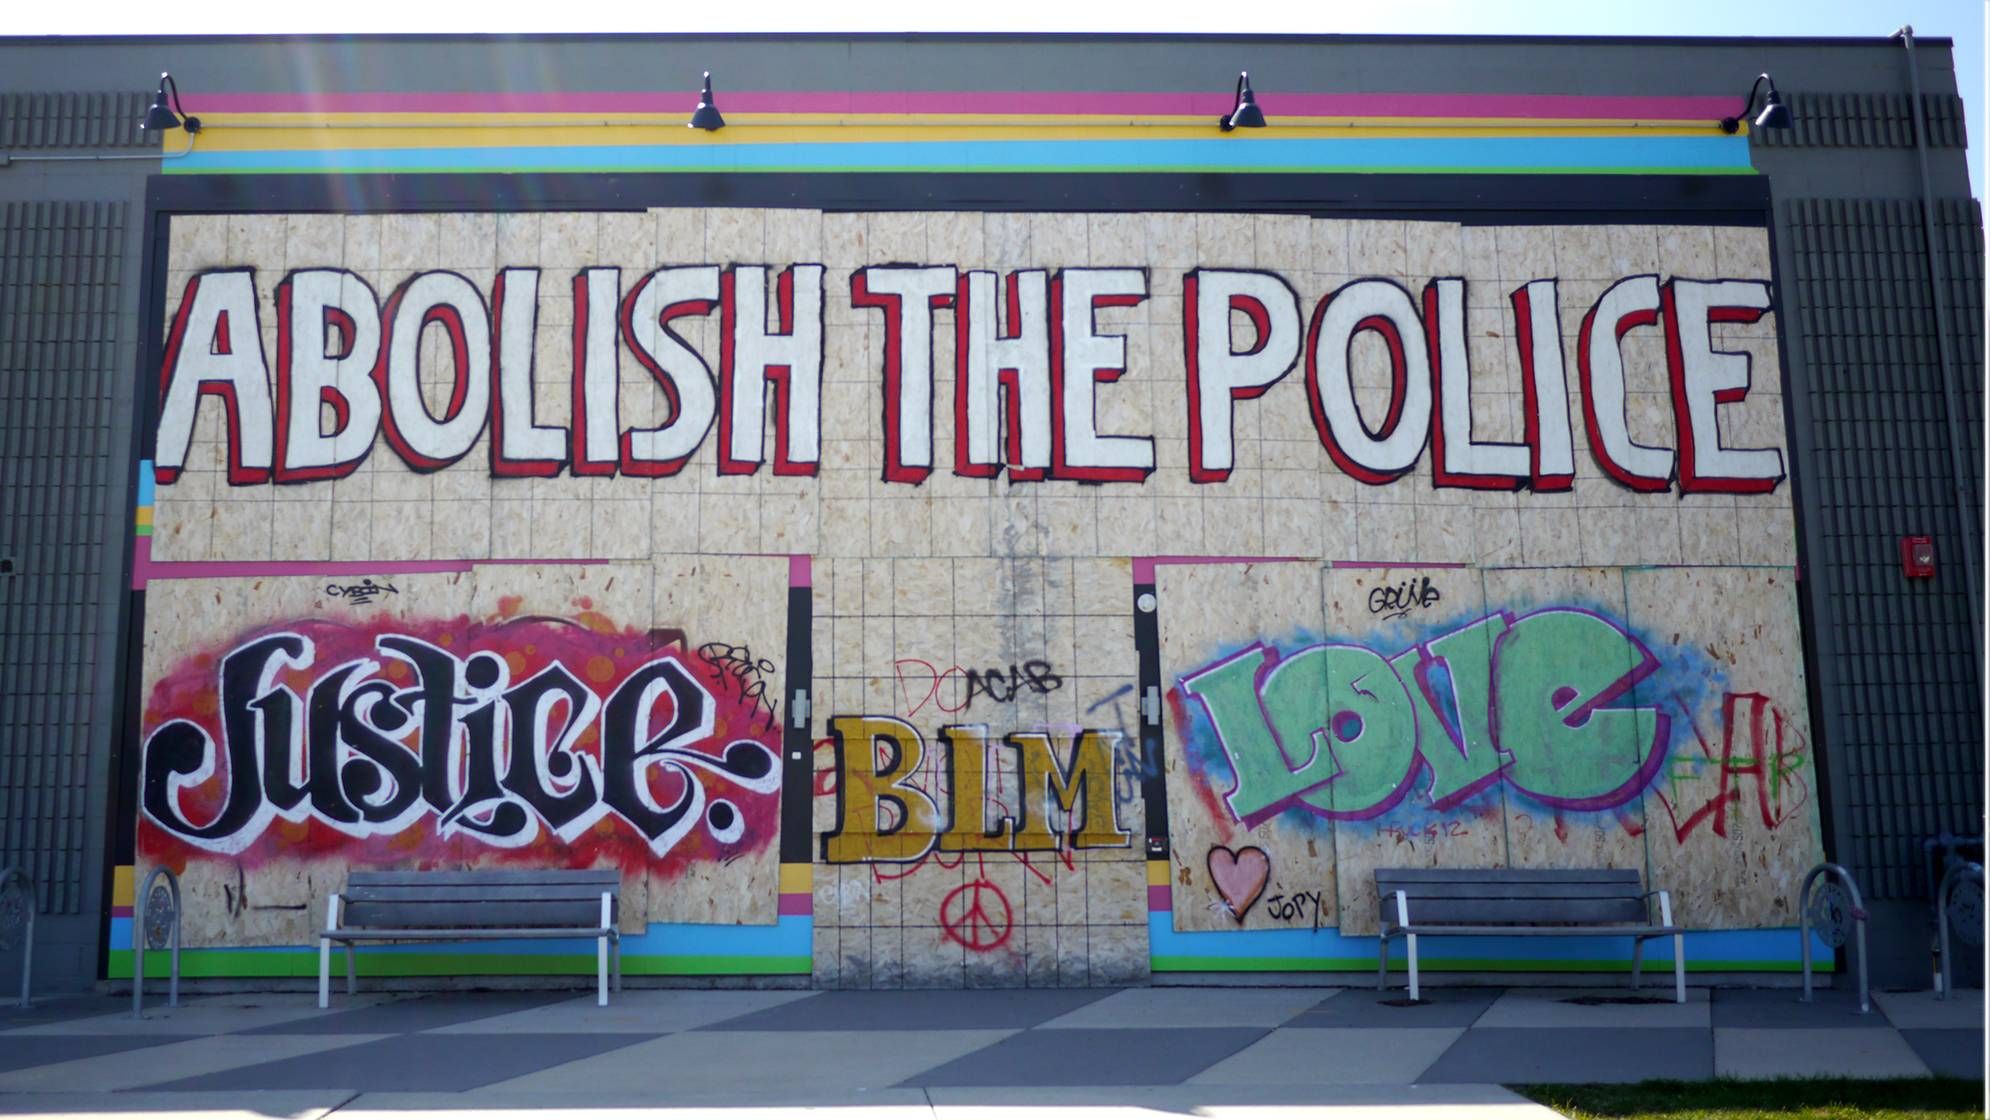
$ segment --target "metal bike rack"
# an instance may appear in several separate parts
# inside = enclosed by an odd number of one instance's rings
[[[1966,944],[1981,945],[1984,937],[1984,870],[1981,864],[1960,860],[1952,864],[1942,878],[1935,901],[1940,947],[1941,983],[1935,998],[1947,1001],[1953,988],[1953,974],[1950,931],[1952,923],[1958,925],[1961,938]]]
[[[155,867],[147,876],[137,897],[138,904],[133,927],[133,1018],[141,1019],[144,990],[144,959],[147,950],[171,948],[171,957],[168,1007],[179,1007],[178,995],[180,971],[181,925],[181,893],[178,878],[169,868]]]
[[[30,987],[34,933],[37,907],[37,895],[34,882],[25,871],[17,867],[0,868],[0,950],[12,948],[17,930],[23,932],[23,958],[19,1006],[24,1009],[30,1007]]]
[[[1812,869],[1802,881],[1798,895],[1803,982],[1801,1002],[1813,1002],[1812,951],[1811,935],[1814,917],[1818,935],[1835,948],[1844,945],[1848,932],[1855,930],[1859,984],[1860,1014],[1868,1014],[1871,1008],[1867,948],[1868,915],[1855,879],[1846,869],[1836,863],[1823,863]]]

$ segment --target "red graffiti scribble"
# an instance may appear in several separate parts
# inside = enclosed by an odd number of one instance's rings
[[[923,659],[907,658],[894,661],[894,671],[905,706],[904,715],[909,719],[930,702],[942,713],[955,714],[968,708],[969,699],[964,697],[957,705],[950,706],[936,697],[942,685],[949,677],[960,676],[965,680],[966,672],[956,665],[942,671]],[[917,701],[913,700],[906,674],[906,666],[918,666],[923,668],[928,678],[924,685],[926,690]]]
[[[317,619],[288,620],[249,629],[183,658],[152,683],[143,712],[142,735],[147,740],[169,722],[196,725],[225,759],[219,669],[230,651],[274,633],[298,634],[312,643],[311,664],[276,669],[269,683],[304,697],[327,674],[352,665],[353,682],[376,679],[401,689],[417,683],[408,662],[383,653],[376,640],[396,636],[414,638],[463,658],[485,653],[501,658],[510,682],[523,682],[558,664],[598,698],[607,698],[634,671],[683,649],[682,631],[622,628],[577,599],[575,617],[516,616],[518,604],[506,602],[491,618],[416,619],[386,615],[358,624]],[[715,815],[679,836],[660,856],[648,837],[613,813],[603,814],[580,833],[564,840],[549,827],[537,827],[529,842],[509,847],[438,823],[438,809],[423,809],[395,831],[355,836],[314,815],[277,816],[237,854],[220,854],[195,844],[140,813],[136,848],[143,861],[182,870],[196,860],[222,860],[254,868],[276,860],[335,859],[354,866],[441,867],[486,863],[535,867],[615,867],[674,879],[696,864],[725,861],[764,849],[778,838],[778,793],[748,791],[711,768],[699,768],[705,803]],[[738,741],[752,740],[778,759],[781,737],[707,665],[679,656],[678,661],[712,697],[711,731],[680,748],[717,760]],[[219,757],[212,773],[174,789],[172,805],[184,820],[213,821],[230,795],[228,765]],[[661,807],[677,802],[691,779],[683,769],[645,768],[648,798]],[[599,770],[603,753],[599,723],[589,723],[555,766],[584,758]],[[419,759],[426,748],[419,718],[386,738]],[[462,782],[469,762],[457,759],[455,781]]]
[[[831,765],[816,770],[812,789],[817,797],[833,795],[836,789],[836,770],[832,760]],[[812,748],[812,756],[819,756],[823,750],[833,750],[835,740],[831,738],[822,738],[814,741]]]
[[[1807,739],[1787,721],[1782,710],[1768,697],[1759,693],[1725,694],[1721,705],[1722,737],[1718,756],[1691,717],[1691,708],[1682,697],[1674,700],[1685,714],[1702,759],[1673,760],[1665,787],[1654,791],[1669,816],[1676,840],[1683,842],[1708,820],[1715,836],[1727,837],[1727,808],[1743,798],[1737,780],[1753,780],[1759,816],[1764,827],[1773,831],[1809,802],[1810,790],[1800,773],[1807,754]],[[1717,789],[1682,819],[1680,813],[1681,783],[1703,776],[1702,762],[1713,763],[1718,774]],[[1737,758],[1737,731],[1744,738]]]
[[[1013,933],[1013,916],[1009,901],[997,884],[985,878],[978,878],[955,888],[944,897],[940,910],[941,929],[949,939],[973,951],[984,952],[999,948],[1007,942]]]

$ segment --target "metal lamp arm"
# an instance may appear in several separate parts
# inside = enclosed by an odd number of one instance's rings
[[[1738,131],[1740,120],[1750,112],[1763,82],[1769,79],[1769,75],[1765,72],[1758,75],[1752,84],[1744,102],[1740,115],[1721,119],[1720,127],[1723,132],[1732,134]]]
[[[179,114],[182,120],[182,125],[191,137],[203,128],[198,118],[186,113],[180,99],[176,82],[169,73],[164,73],[161,78],[169,88],[171,93],[174,111]]]

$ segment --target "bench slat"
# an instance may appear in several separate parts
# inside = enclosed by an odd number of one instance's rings
[[[1644,893],[1638,883],[1438,883],[1394,883],[1378,878],[1378,892],[1385,898],[1391,897],[1396,889],[1401,889],[1412,899],[1640,899]]]
[[[1451,936],[1514,936],[1518,937],[1551,936],[1559,937],[1660,936],[1682,933],[1685,928],[1647,925],[1595,927],[1519,927],[1495,925],[1426,925],[1413,918],[1410,927],[1399,927],[1384,923],[1384,931],[1391,934],[1414,933],[1420,936],[1440,937]]]
[[[1413,924],[1440,923],[1490,924],[1495,923],[1590,923],[1649,922],[1649,916],[1642,902],[1620,899],[1466,899],[1420,898],[1411,895],[1408,902],[1408,915]],[[1390,919],[1395,918],[1394,899],[1385,899],[1383,913]]]
[[[596,928],[568,927],[546,928],[532,927],[467,929],[341,929],[325,932],[321,936],[339,942],[370,940],[450,941],[521,939],[592,938],[607,934],[614,935],[614,931]]]
[[[1637,884],[1641,882],[1640,872],[1635,869],[1533,869],[1525,868],[1469,869],[1419,868],[1415,869],[1378,869],[1375,873],[1377,882],[1393,881],[1405,884],[1476,883],[1598,883]]]
[[[546,870],[409,871],[356,871],[348,874],[348,886],[430,885],[482,886],[532,884],[565,885],[588,883],[619,888],[622,873],[613,869],[552,869]]]
[[[354,902],[345,908],[341,922],[354,927],[459,928],[499,926],[561,926],[592,927],[600,925],[601,905],[598,897],[591,901],[549,900],[523,900],[439,902]]]
[[[498,885],[399,885],[355,885],[344,890],[348,903],[411,903],[465,901],[590,901],[599,905],[603,893],[620,896],[622,892],[608,883],[548,883],[540,886],[529,883],[502,883]]]

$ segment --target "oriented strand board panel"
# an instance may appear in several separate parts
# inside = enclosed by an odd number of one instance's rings
[[[1797,921],[1795,895],[1805,873],[1822,860],[1817,781],[1797,628],[1794,574],[1789,568],[1640,570],[1625,573],[1630,612],[1646,633],[1692,641],[1696,652],[1689,671],[1639,687],[1638,699],[1666,714],[1673,724],[1672,750],[1663,769],[1643,796],[1653,884],[1671,890],[1679,919],[1696,928],[1786,927]]]
[[[1259,778],[1278,781],[1312,749],[1310,740],[1281,743],[1261,713],[1276,706],[1253,699],[1254,681],[1278,666],[1273,653],[1289,656],[1312,644],[1320,629],[1320,569],[1308,563],[1214,564],[1161,565],[1156,576],[1164,684],[1168,687],[1164,747],[1172,853],[1171,883],[1177,931],[1312,928],[1335,925],[1337,910],[1334,825],[1320,804],[1290,804],[1286,789],[1266,794]],[[1281,710],[1294,722],[1322,723],[1329,677],[1316,666],[1301,666],[1302,679],[1286,688]]]

